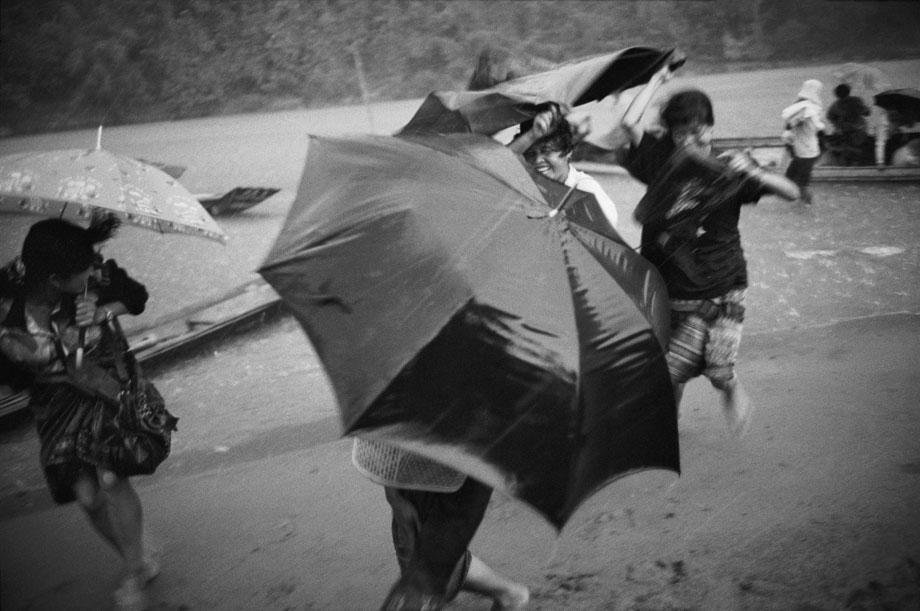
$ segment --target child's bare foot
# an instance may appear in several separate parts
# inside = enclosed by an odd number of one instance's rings
[[[506,591],[493,597],[494,602],[492,607],[492,611],[518,610],[525,609],[529,601],[529,590],[526,586],[516,583],[508,584]]]
[[[748,431],[753,410],[753,406],[750,399],[738,380],[736,378],[731,385],[722,392],[723,411],[728,425],[732,433],[739,437],[743,437]]]
[[[463,589],[485,595],[493,600],[492,610],[496,611],[524,609],[529,601],[529,591],[527,587],[510,579],[494,570],[473,554],[463,586]]]

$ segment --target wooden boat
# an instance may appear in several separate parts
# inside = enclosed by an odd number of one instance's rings
[[[812,182],[920,182],[920,167],[905,167],[869,165],[863,166],[845,166],[827,165],[819,161],[813,168]],[[713,149],[715,153],[731,149],[750,150],[752,156],[763,166],[774,169],[783,169],[788,162],[788,154],[783,143],[779,137],[750,137],[748,138],[729,138],[713,139]]]
[[[157,168],[175,179],[179,179],[184,173],[187,167],[178,165],[147,160],[142,158],[138,158],[138,161]]]
[[[920,167],[874,166],[839,166],[822,164],[820,161],[813,169],[812,182],[920,182]],[[748,137],[746,138],[725,138],[713,139],[713,152],[717,153],[733,149],[750,151],[751,156],[763,166],[774,171],[783,171],[790,160],[780,137]],[[576,147],[573,157],[574,161],[588,162],[595,171],[603,171],[600,166],[616,167],[617,161],[615,152],[582,142]],[[579,163],[579,168],[586,169],[587,165]]]
[[[4,385],[0,385],[0,417],[17,412],[26,407],[29,402],[30,396],[27,391],[14,391],[9,387]]]
[[[280,191],[280,189],[263,187],[236,187],[222,194],[208,193],[195,194],[195,196],[212,216],[240,213],[256,205]]]

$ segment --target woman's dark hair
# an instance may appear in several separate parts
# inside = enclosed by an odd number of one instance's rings
[[[95,245],[104,242],[113,236],[120,224],[120,220],[112,214],[94,215],[88,228],[84,228],[62,219],[49,219],[37,222],[30,229],[23,243],[21,258],[25,269],[27,282],[43,281],[53,275],[66,277],[84,271],[96,261]]]
[[[697,89],[693,89],[674,93],[661,111],[661,120],[669,131],[679,127],[697,123],[701,123],[710,126],[714,125],[714,114],[711,101],[707,94]]]
[[[834,93],[837,98],[845,98],[850,95],[851,90],[850,86],[845,83],[841,83],[834,88]]]
[[[549,132],[533,144],[529,150],[539,150],[549,152],[557,152],[564,155],[573,151],[575,147],[575,139],[572,127],[566,119],[560,117],[554,124]]]

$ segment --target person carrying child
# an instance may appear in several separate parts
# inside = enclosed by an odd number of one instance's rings
[[[784,175],[798,186],[802,202],[808,205],[813,203],[811,191],[809,187],[814,166],[822,154],[822,140],[826,126],[822,118],[822,107],[821,92],[824,84],[814,78],[805,81],[799,91],[795,102],[782,110],[781,114],[785,127],[781,137],[790,152],[792,159]]]
[[[666,357],[678,405],[687,380],[704,375],[720,393],[725,417],[734,434],[743,434],[749,423],[752,406],[734,370],[745,312],[745,293],[749,281],[738,228],[741,205],[754,203],[765,193],[774,193],[790,200],[800,196],[795,184],[781,176],[764,171],[748,155],[734,151],[717,159],[710,154],[714,115],[711,100],[704,92],[694,89],[676,92],[667,100],[659,114],[665,132],[653,136],[640,122],[657,88],[670,78],[671,70],[665,66],[641,90],[623,116],[622,122],[631,142],[621,154],[621,162],[631,175],[649,187],[634,213],[642,227],[640,252],[660,271],[668,288],[672,313],[671,336]]]

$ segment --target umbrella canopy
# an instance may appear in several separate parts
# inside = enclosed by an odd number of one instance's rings
[[[859,63],[846,63],[832,73],[839,83],[844,83],[850,86],[852,95],[871,100],[873,95],[883,90],[891,88],[891,82],[889,78],[882,70],[875,66]]]
[[[900,88],[898,89],[892,89],[881,92],[875,95],[875,103],[879,106],[888,110],[894,110],[914,118],[914,120],[920,120],[920,90],[911,88]]]
[[[676,410],[663,352],[667,326],[666,292],[658,273],[609,229],[606,236],[561,214],[551,216],[543,192],[516,155],[486,136],[460,134],[409,138],[311,139],[304,175],[287,220],[260,271],[300,321],[324,365],[333,386],[345,432],[386,441],[458,469],[529,503],[559,529],[586,497],[611,480],[639,468],[679,469]],[[575,202],[572,214],[588,214],[592,206]]]
[[[554,102],[572,108],[645,83],[667,61],[675,68],[684,63],[684,57],[674,50],[663,51],[644,47],[632,47],[617,52],[600,55],[562,65],[554,69],[506,81],[490,88],[477,91],[441,91],[430,94],[408,124],[402,129],[401,134],[422,133],[449,133],[468,132],[491,135],[532,118],[546,102]]]
[[[226,243],[227,236],[195,197],[176,180],[161,170],[135,159],[110,152],[98,147],[94,149],[76,149],[14,154],[0,158],[0,212],[21,212],[86,220],[95,208],[112,213],[127,223],[164,233],[186,233]]]

